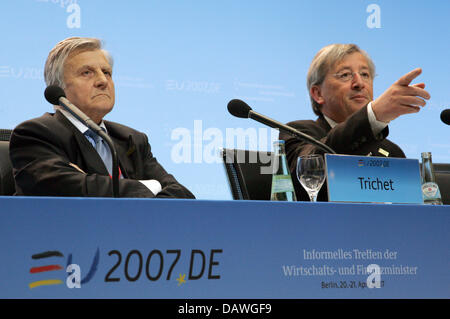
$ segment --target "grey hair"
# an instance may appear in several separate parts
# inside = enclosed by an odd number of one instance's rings
[[[313,110],[316,115],[321,115],[320,105],[312,98],[310,91],[312,86],[322,84],[327,74],[332,67],[334,65],[342,60],[346,56],[356,52],[360,53],[366,58],[372,78],[375,76],[375,65],[367,52],[361,49],[355,44],[331,44],[321,49],[316,55],[310,65],[307,76],[307,88],[310,95]]]
[[[46,61],[44,71],[44,78],[47,86],[56,85],[64,89],[65,88],[64,77],[64,65],[67,58],[74,53],[79,53],[85,51],[101,50],[103,52],[111,67],[113,67],[113,60],[109,52],[103,49],[101,40],[94,38],[70,37],[58,43],[50,52]]]

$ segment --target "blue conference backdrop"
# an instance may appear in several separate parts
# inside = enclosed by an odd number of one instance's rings
[[[400,77],[416,67],[423,67],[423,74],[413,82],[424,82],[432,97],[420,113],[401,117],[390,123],[390,139],[402,147],[409,158],[420,159],[420,152],[431,150],[434,162],[450,162],[449,128],[439,120],[439,113],[450,105],[448,52],[450,43],[446,38],[450,31],[447,21],[450,10],[449,1],[372,0],[336,1],[332,0],[314,1],[252,1],[231,0],[227,1],[173,1],[41,0],[5,0],[0,2],[0,28],[2,43],[0,53],[0,128],[13,128],[21,122],[53,110],[44,98],[43,66],[48,53],[57,42],[71,36],[101,37],[114,59],[114,79],[116,86],[116,104],[114,110],[105,118],[131,126],[148,134],[153,153],[166,169],[201,199],[232,199],[219,151],[223,147],[271,150],[272,141],[277,138],[277,132],[249,119],[234,118],[227,112],[227,103],[235,97],[244,100],[255,110],[282,122],[314,118],[305,82],[309,64],[318,50],[329,43],[356,43],[370,54],[376,64],[377,74],[374,84],[374,96],[378,96]]]

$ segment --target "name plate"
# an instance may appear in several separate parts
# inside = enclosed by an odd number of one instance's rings
[[[423,198],[421,190],[421,179],[418,159],[389,158],[361,156],[339,155],[325,154],[327,177],[328,195],[329,201],[338,202],[404,203],[417,204],[423,204]]]

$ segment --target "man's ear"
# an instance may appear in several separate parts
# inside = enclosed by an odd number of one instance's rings
[[[310,89],[310,94],[314,101],[320,105],[322,105],[324,102],[324,100],[321,93],[321,87],[317,85],[313,85]]]

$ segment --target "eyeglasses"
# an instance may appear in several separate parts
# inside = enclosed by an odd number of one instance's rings
[[[368,82],[370,82],[374,79],[368,71],[353,72],[349,71],[344,71],[333,74],[334,78],[335,77],[339,80],[343,82],[347,82],[353,80],[354,78],[354,74],[358,73],[363,81]]]

